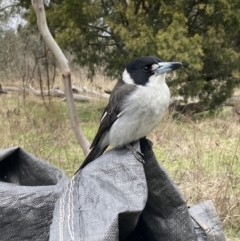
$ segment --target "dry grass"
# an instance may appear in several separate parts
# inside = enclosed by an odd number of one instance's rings
[[[40,97],[31,96],[27,96],[25,100],[20,96],[11,93],[7,95],[0,95],[0,103],[2,104],[0,110],[0,131],[1,135],[0,142],[0,148],[5,148],[15,146],[20,146],[35,155],[56,165],[65,170],[68,175],[72,175],[84,158],[81,150],[77,143],[72,131],[68,113],[66,103],[58,99],[54,99],[51,103],[43,103]],[[77,106],[84,132],[88,139],[92,139],[96,130],[97,126],[95,125],[96,121],[99,117],[101,111],[101,103],[89,103],[87,104],[78,104]],[[100,108],[99,110],[92,113],[92,109]]]
[[[154,150],[159,161],[169,172],[181,189],[189,205],[198,203],[204,200],[209,199],[213,200],[222,220],[226,232],[230,238],[227,240],[232,241],[240,240],[240,189],[239,185],[240,179],[239,151],[240,145],[240,126],[238,120],[232,120],[231,109],[226,109],[217,115],[205,118],[203,117],[195,118],[195,120],[186,118],[175,119],[167,115],[157,130],[148,137],[154,142]],[[45,106],[40,98],[28,95],[25,100],[21,95],[11,93],[7,95],[0,95],[0,101],[1,105],[0,112],[0,131],[1,135],[0,142],[0,148],[5,148],[13,146],[20,146],[35,155],[56,165],[65,170],[70,177],[78,167],[83,158],[82,153],[73,135],[70,124],[66,104],[60,100],[54,99]],[[94,136],[98,125],[98,121],[106,101],[99,101],[86,104],[77,104],[79,114],[85,135],[91,140]]]

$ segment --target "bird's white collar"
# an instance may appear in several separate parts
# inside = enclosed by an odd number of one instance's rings
[[[135,84],[133,80],[127,70],[125,69],[122,76],[122,80],[127,84]]]

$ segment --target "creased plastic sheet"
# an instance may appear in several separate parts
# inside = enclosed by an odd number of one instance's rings
[[[49,228],[52,221],[53,211],[55,203],[59,196],[64,186],[69,180],[63,172],[57,168],[37,158],[18,147],[0,150],[0,241],[23,241],[28,240],[41,241],[48,240],[49,236]]]
[[[140,224],[148,241],[156,241],[160,240],[169,241],[192,241],[197,240],[190,215],[189,216],[188,208],[179,190],[167,173],[164,168],[159,165],[153,152],[149,141],[144,138],[141,142],[141,150],[144,155],[145,164],[144,167],[148,189],[148,198],[145,209],[144,209],[140,220]]]
[[[190,214],[192,218],[198,241],[224,241],[226,240],[222,230],[221,223],[216,210],[212,201],[210,199],[199,204],[192,206],[189,210]]]
[[[53,223],[50,230],[50,241],[58,240],[60,241],[73,240],[95,241],[134,240],[147,240],[152,241],[156,240],[173,241],[192,241],[197,240],[195,234],[194,228],[186,205],[179,191],[167,174],[158,164],[152,151],[150,143],[146,140],[142,140],[141,149],[145,163],[144,165],[136,159],[130,150],[126,148],[118,149],[114,149],[109,151],[76,174],[65,189],[55,208]],[[140,151],[139,143],[135,143],[134,149]]]
[[[33,156],[20,148],[11,148],[0,151],[0,241],[12,240],[16,241],[35,240],[39,241],[48,240],[49,236],[51,241],[71,240],[82,241],[102,241],[106,240],[145,241],[225,241],[219,218],[212,202],[208,201],[198,204],[188,209],[180,192],[166,172],[157,162],[151,147],[151,143],[144,138],[140,143],[135,143],[134,147],[137,151],[141,150],[145,164],[140,163],[128,148],[112,149],[83,169],[70,180],[66,176],[61,170]]]
[[[102,240],[122,240],[132,232],[136,226],[140,215],[147,201],[147,188],[143,166],[140,162],[135,159],[130,150],[125,149],[115,149],[108,152],[86,167],[75,175],[63,192],[62,196],[56,205],[53,222],[50,232],[50,240],[53,241],[57,240],[61,241],[70,240],[89,240],[93,241]]]

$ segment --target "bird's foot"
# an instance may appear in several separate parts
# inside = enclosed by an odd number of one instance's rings
[[[131,151],[134,156],[140,163],[145,164],[145,162],[142,157],[144,156],[144,154],[140,152],[135,149],[134,148],[131,144],[126,145],[126,147]]]

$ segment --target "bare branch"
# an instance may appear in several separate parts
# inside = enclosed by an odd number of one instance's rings
[[[77,86],[73,85],[72,84],[72,89],[76,90],[77,92],[81,92],[85,93],[83,92],[90,94],[103,98],[109,99],[109,95],[105,94],[102,94],[96,91],[90,89],[86,87],[85,86],[81,88]]]
[[[37,17],[37,22],[39,30],[43,37],[43,38],[53,53],[59,64],[62,74],[67,104],[68,104],[73,131],[83,151],[85,156],[87,156],[89,152],[89,143],[84,134],[79,123],[79,119],[77,113],[72,91],[71,86],[71,74],[69,66],[68,61],[59,47],[53,38],[48,28],[46,21],[45,11],[43,3],[43,0],[31,0],[34,9]]]
[[[54,88],[46,91],[37,90],[32,87],[33,86],[27,85],[26,85],[32,93],[37,96],[52,96],[62,98],[66,99],[65,98],[65,93],[62,91]],[[81,102],[88,102],[92,100],[93,100],[93,98],[77,94],[73,94],[74,101]]]
[[[24,92],[32,93],[37,96],[52,96],[60,98],[63,98],[63,100],[66,100],[65,95],[66,94],[62,91],[54,88],[46,91],[42,91],[35,89],[30,85],[25,85],[26,89],[25,89],[22,87],[10,87],[6,86],[2,87],[0,83],[0,94],[7,94],[7,92],[21,92],[26,91]],[[85,96],[78,94],[73,94],[74,101],[79,102],[89,102],[93,100],[94,100],[94,98]]]
[[[109,96],[96,92],[98,91],[91,90],[84,86],[83,89],[84,92],[94,95],[104,98],[108,99],[109,97]]]
[[[6,92],[8,91],[13,92],[22,92],[25,90],[21,87],[10,87],[4,86],[6,87],[2,87],[2,90]]]

